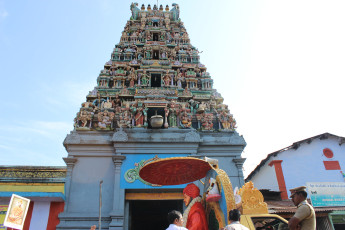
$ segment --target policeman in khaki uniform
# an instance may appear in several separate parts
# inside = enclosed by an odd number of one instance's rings
[[[307,201],[307,195],[306,188],[305,186],[301,186],[293,189],[290,189],[291,195],[290,197],[295,205],[297,206],[297,210],[294,216],[289,220],[288,225],[290,230],[315,230],[316,228],[316,221],[315,212],[313,208]]]

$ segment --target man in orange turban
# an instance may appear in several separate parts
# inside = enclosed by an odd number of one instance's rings
[[[184,190],[183,189],[184,198],[184,202],[187,207],[183,215],[184,224],[187,229],[190,230],[208,230],[208,225],[207,223],[205,211],[203,205],[201,204],[200,189],[194,184],[188,184]]]

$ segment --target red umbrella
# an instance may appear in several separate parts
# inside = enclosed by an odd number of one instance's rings
[[[144,180],[152,184],[161,185],[176,185],[188,183],[204,178],[206,174],[211,168],[210,164],[203,160],[197,158],[187,157],[175,157],[171,158],[160,159],[152,162],[145,165],[140,169],[139,176]]]

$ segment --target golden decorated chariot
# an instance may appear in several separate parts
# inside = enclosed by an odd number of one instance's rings
[[[268,214],[268,208],[260,191],[254,187],[253,182],[247,182],[242,188],[234,190],[226,172],[218,167],[218,160],[209,158],[201,159],[190,157],[172,157],[174,158],[157,159],[146,164],[140,169],[139,175],[143,180],[152,184],[161,185],[180,185],[200,180],[204,187],[202,194],[203,204],[206,212],[209,230],[217,230],[224,227],[229,224],[228,219],[228,214],[231,209],[239,209],[243,215],[252,214]]]

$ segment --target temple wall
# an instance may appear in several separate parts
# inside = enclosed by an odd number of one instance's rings
[[[141,161],[149,160],[157,156],[161,158],[171,157],[190,156],[201,158],[207,157],[219,159],[219,168],[224,170],[229,175],[234,187],[243,185],[242,165],[244,161],[241,157],[241,153],[245,145],[244,139],[235,132],[214,133],[210,132],[198,132],[188,129],[167,129],[157,130],[135,129],[118,129],[116,133],[110,132],[103,133],[90,131],[86,132],[75,131],[68,135],[64,143],[69,154],[65,160],[70,171],[70,178],[67,174],[66,189],[66,201],[65,212],[59,215],[60,219],[60,224],[57,229],[84,229],[98,223],[99,197],[100,180],[103,180],[102,189],[102,226],[108,229],[126,229],[128,214],[125,210],[125,196],[126,192],[144,191],[148,192],[161,191],[182,191],[185,185],[155,187],[144,183],[137,179],[131,182],[129,176]],[[198,181],[197,186],[203,189]]]

